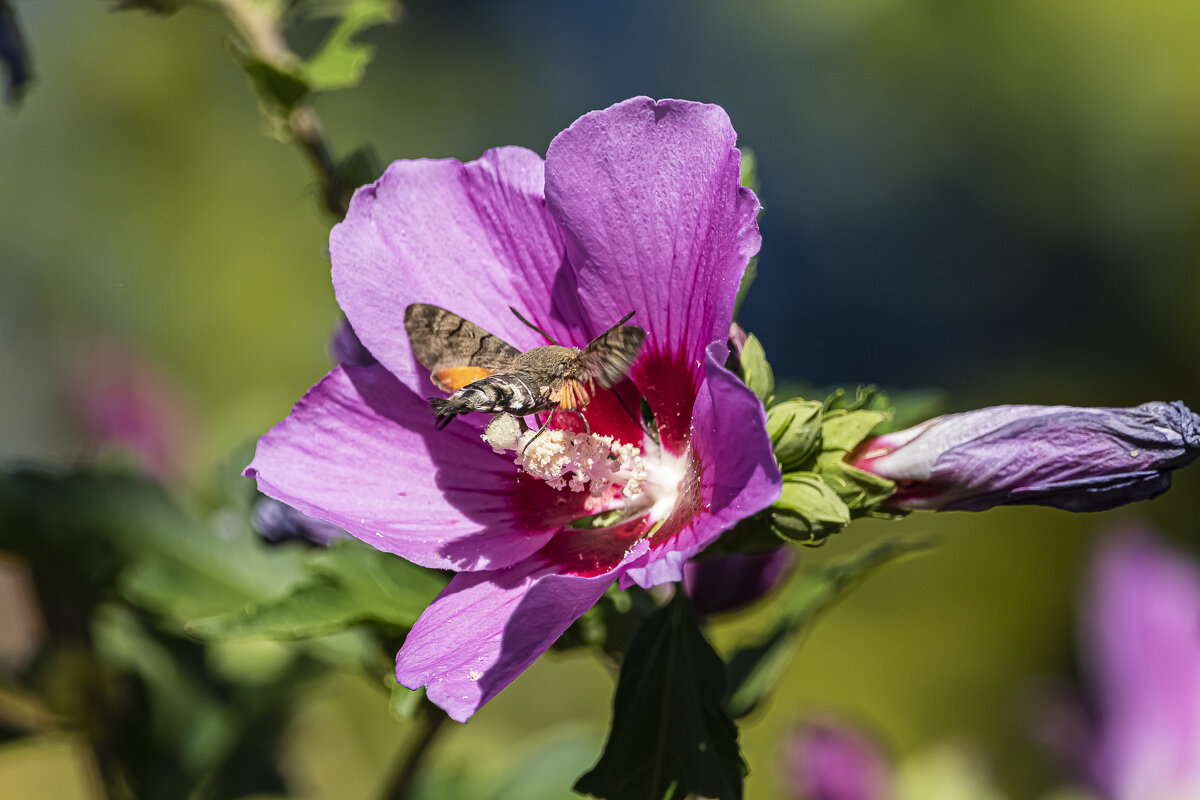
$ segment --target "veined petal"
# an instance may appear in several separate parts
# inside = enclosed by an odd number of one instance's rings
[[[707,376],[697,396],[691,430],[689,466],[672,513],[650,537],[651,551],[627,570],[621,581],[622,588],[634,583],[648,588],[665,582],[682,580],[685,562],[742,519],[771,505],[781,494],[782,478],[765,429],[765,411],[755,395],[734,375],[717,361],[716,356],[724,353],[724,343],[715,343],[707,349],[705,371]]]
[[[752,192],[739,186],[740,152],[735,148],[736,135],[723,109],[713,105],[638,97],[581,117],[551,143],[547,155],[545,188],[548,207],[563,225],[568,255],[577,275],[580,295],[593,321],[615,320],[634,310],[633,322],[647,330],[647,343],[632,376],[653,407],[669,450],[680,453],[671,420],[691,421],[691,398],[701,382],[704,353],[710,343],[727,340],[735,296],[748,260],[758,251],[760,239],[755,218],[760,205]],[[682,364],[685,372],[662,381],[661,364]],[[654,387],[678,384],[683,389],[668,395],[655,392]]]
[[[357,190],[345,220],[333,228],[330,238],[333,280],[338,302],[365,348],[409,387],[425,392],[429,374],[414,361],[403,322],[405,308],[416,301],[446,308],[523,350],[548,343],[509,312],[510,305],[566,345],[588,337],[572,271],[565,266],[562,236],[558,224],[547,211],[543,193],[543,162],[537,154],[523,148],[505,147],[487,151],[480,159],[464,164],[454,160],[396,161],[377,182]]]
[[[577,619],[597,602],[613,581],[620,559],[604,571],[587,575],[564,573],[561,564],[537,557],[505,570],[462,574],[456,576],[417,621],[396,658],[396,679],[407,688],[427,687],[427,697],[459,722],[464,722],[536,660]],[[646,548],[643,541],[625,559],[634,557]]]
[[[437,431],[426,400],[404,386],[382,366],[336,368],[306,394],[289,416],[259,440],[256,457],[245,473],[256,478],[261,491],[313,517],[330,522],[380,550],[395,553],[421,566],[462,571],[504,568],[533,554],[564,524],[582,515],[584,498],[580,494],[554,492],[546,483],[516,473],[510,458],[496,454],[480,440],[478,427],[465,423]]]

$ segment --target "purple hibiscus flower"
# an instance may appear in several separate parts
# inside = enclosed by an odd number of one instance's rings
[[[998,406],[935,418],[917,426],[868,440],[850,460],[853,466],[898,482],[898,491],[888,502],[903,508],[978,511],[1006,504],[1039,504],[1074,511],[1097,511],[1158,496],[1170,487],[1170,471],[1193,461],[1200,453],[1200,418],[1180,402],[1149,402],[1130,409],[1016,405]]]
[[[788,796],[798,800],[889,800],[892,796],[892,765],[877,742],[853,726],[837,721],[809,721],[795,727],[785,743],[784,761]]]
[[[1200,797],[1200,564],[1163,546],[1146,531],[1110,539],[1097,555],[1083,606],[1081,659],[1092,681],[1096,724],[1085,746],[1084,770],[1096,789],[1108,800],[1189,800]]]
[[[378,181],[357,191],[346,218],[331,234],[334,288],[347,321],[378,364],[338,366],[307,393],[289,416],[263,437],[249,469],[263,492],[416,564],[459,573],[416,623],[397,657],[397,679],[410,689],[426,685],[429,698],[462,722],[519,675],[616,581],[647,587],[680,579],[684,562],[741,519],[772,504],[781,488],[760,402],[724,365],[734,298],[747,262],[759,247],[756,197],[738,184],[740,155],[729,119],[719,106],[635,98],[583,117],[553,140],[545,159],[516,146],[489,150],[478,161],[428,160],[394,162]],[[427,398],[436,393],[411,351],[403,324],[405,308],[414,301],[442,306],[524,350],[547,343],[507,310],[511,306],[563,345],[580,347],[632,310],[648,338],[628,380],[596,394],[586,411],[591,434],[558,428],[527,449],[473,413],[437,431]],[[654,414],[655,428],[647,434],[636,415],[643,397]],[[604,512],[609,525],[577,528],[570,523]]]

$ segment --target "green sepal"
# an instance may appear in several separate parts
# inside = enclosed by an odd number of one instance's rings
[[[775,456],[783,473],[801,469],[816,453],[821,445],[823,403],[795,398],[772,405],[767,412],[767,431],[771,441]]]
[[[851,511],[872,511],[895,492],[896,487],[894,482],[880,476],[857,469],[844,461],[844,451],[823,452],[818,458],[817,468],[822,479],[837,495]]]
[[[725,693],[725,665],[704,637],[698,617],[683,592],[677,590],[672,600],[647,619],[635,634],[625,655],[615,695],[612,725],[604,751],[596,765],[576,782],[574,791],[609,800],[678,800],[693,795],[720,800],[741,800],[746,766],[738,746],[736,726],[721,706]]]
[[[844,411],[839,409],[827,412],[821,424],[822,451],[838,451],[849,452],[855,449],[870,433],[877,425],[887,419],[889,415],[882,411],[866,410]]]
[[[804,571],[791,583],[775,605],[780,611],[775,625],[762,640],[734,651],[727,664],[728,692],[724,703],[727,711],[735,720],[753,711],[774,688],[784,674],[795,645],[810,628],[817,617],[859,584],[871,572],[899,557],[928,549],[931,545],[925,540],[888,539],[845,560]]]
[[[850,510],[835,491],[815,472],[798,472],[783,475],[781,498],[771,507],[771,521],[772,529],[778,537],[794,542],[810,544],[818,543],[845,526],[851,519]]]
[[[774,393],[774,375],[769,363],[766,358],[764,349],[758,339],[752,333],[747,339],[738,357],[738,369],[739,375],[743,381],[754,393],[764,405],[769,405]]]

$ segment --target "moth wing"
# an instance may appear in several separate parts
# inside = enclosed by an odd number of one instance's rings
[[[604,333],[592,340],[580,354],[578,362],[581,379],[594,381],[604,388],[609,388],[623,379],[638,356],[646,337],[645,331],[639,327],[623,325],[633,315],[630,314]]]
[[[433,383],[446,391],[452,391],[509,366],[520,353],[516,348],[478,326],[451,312],[433,305],[417,303],[406,307],[404,322],[414,356],[430,372]]]

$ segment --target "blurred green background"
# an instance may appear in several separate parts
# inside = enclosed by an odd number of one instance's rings
[[[419,2],[406,3],[402,24],[369,32],[377,54],[361,87],[322,97],[316,107],[339,152],[370,142],[384,158],[473,157],[492,145],[521,144],[539,152],[578,115],[635,94],[719,102],[758,159],[764,243],[756,282],[743,309],[741,324],[760,335],[778,375],[814,385],[876,381],[891,389],[943,388],[947,411],[1007,402],[1131,405],[1154,398],[1200,404],[1200,83],[1200,5],[1182,0],[1139,5],[1102,0],[752,2]],[[328,336],[338,320],[325,249],[330,224],[304,159],[267,135],[246,79],[229,56],[221,20],[195,8],[167,18],[111,11],[97,0],[20,0],[15,4],[35,58],[36,84],[20,110],[0,113],[0,460],[69,464],[93,452],[75,408],[87,365],[128,358],[148,366],[178,399],[178,483],[201,492],[220,461],[277,421],[329,365]],[[792,723],[813,712],[846,713],[868,725],[901,757],[955,739],[989,752],[1000,783],[1014,797],[1033,797],[1052,780],[1045,760],[1028,741],[1031,696],[1039,678],[1073,670],[1075,596],[1088,549],[1103,527],[1146,515],[1177,540],[1200,543],[1192,509],[1200,472],[1184,470],[1168,496],[1128,510],[1084,517],[1038,508],[912,516],[898,523],[860,522],[805,560],[823,561],[900,532],[935,532],[940,550],[887,568],[826,616],[801,650],[783,693],[742,728],[752,798],[779,798],[779,745]],[[611,701],[612,678],[587,656],[550,654],[476,716],[438,741],[432,763],[443,773],[463,772],[480,797],[531,762],[562,764],[564,789],[599,753]],[[331,678],[306,700],[289,737],[285,762],[298,797],[372,798],[408,732],[364,680]],[[68,735],[0,747],[0,797],[90,797],[88,757]],[[719,622],[715,642],[734,643],[757,624],[754,613]],[[321,31],[301,28],[292,43],[303,52]]]

